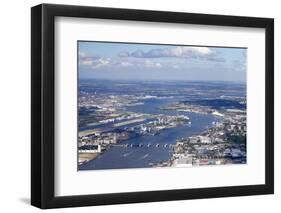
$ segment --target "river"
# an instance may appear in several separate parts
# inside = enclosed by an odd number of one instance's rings
[[[177,139],[188,137],[201,132],[212,126],[212,122],[217,120],[217,118],[209,114],[203,114],[188,112],[180,112],[181,115],[187,115],[192,123],[191,125],[180,125],[174,128],[167,129],[160,132],[160,134],[152,136],[149,135],[127,140],[120,144],[128,144],[128,147],[112,147],[99,156],[95,159],[79,166],[79,170],[111,169],[138,168],[146,168],[156,164],[162,161],[167,161],[170,156],[171,148],[163,146],[166,145],[175,144]],[[133,106],[127,107],[127,111],[154,114],[165,114],[172,115],[179,114],[175,111],[169,110],[162,110],[159,108],[171,102],[175,102],[175,100],[167,99],[148,99],[144,101],[144,105]],[[145,144],[141,147],[130,147],[131,144]],[[144,146],[148,144],[152,144],[152,146]],[[155,144],[159,144],[159,147],[156,147]]]

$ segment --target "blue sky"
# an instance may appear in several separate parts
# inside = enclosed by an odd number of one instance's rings
[[[169,45],[142,44],[126,43],[97,42],[90,42],[78,41],[78,58],[79,78],[109,79],[139,80],[192,80],[215,81],[239,81],[245,82],[246,78],[246,57],[247,49],[243,48],[223,48],[213,47],[191,46]]]

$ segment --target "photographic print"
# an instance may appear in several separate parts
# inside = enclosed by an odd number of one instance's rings
[[[247,163],[246,138],[247,133],[246,126],[246,48],[216,47],[146,44],[83,41],[78,41],[78,74],[79,78],[78,105],[78,170],[114,169],[160,167],[189,167],[209,165],[238,164],[243,164]]]
[[[40,4],[31,8],[31,204],[42,209],[99,205],[150,202],[270,194],[274,194],[274,19],[269,18],[145,10],[49,4]]]

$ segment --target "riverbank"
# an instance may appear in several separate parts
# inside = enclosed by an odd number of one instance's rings
[[[207,165],[237,164],[243,164],[247,163],[246,146],[246,111],[225,111],[225,115],[219,122],[214,122],[212,127],[207,129],[199,134],[177,140],[177,142],[171,153],[171,157],[166,163],[167,166],[176,167],[189,167]]]
[[[81,165],[97,158],[99,155],[98,153],[78,153],[78,161],[79,165]]]

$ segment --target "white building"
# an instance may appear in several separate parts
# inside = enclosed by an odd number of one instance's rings
[[[211,138],[207,136],[199,136],[200,138],[200,142],[202,143],[206,143],[207,144],[211,143]]]
[[[79,148],[78,152],[81,153],[100,153],[101,151],[101,145],[97,144],[99,145],[84,145],[80,147]]]

